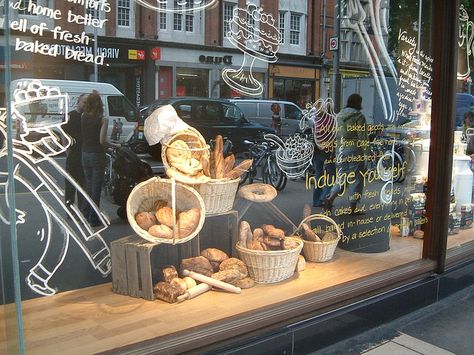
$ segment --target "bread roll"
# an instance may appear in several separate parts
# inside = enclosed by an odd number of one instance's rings
[[[338,237],[336,233],[334,232],[326,232],[321,239],[325,242],[332,241],[338,239]]]
[[[259,228],[255,228],[257,229],[254,229],[252,239],[261,242],[263,241],[264,233],[263,229]]]
[[[192,209],[180,213],[178,217],[177,223],[178,233],[178,238],[184,238],[190,235],[196,228],[199,223],[200,219],[200,210],[197,208],[192,208]]]
[[[228,156],[224,159],[224,175],[225,175],[230,172],[233,168],[235,163],[235,156],[232,154]]]
[[[168,205],[167,201],[162,200],[158,200],[154,202],[154,211],[156,211],[163,207],[167,206]]]
[[[186,281],[178,277],[172,279],[170,283],[173,285],[176,285],[185,291],[187,290],[187,285]]]
[[[150,212],[140,212],[135,215],[135,219],[139,227],[143,229],[144,230],[148,231],[149,228],[157,223],[157,219],[156,219],[154,214]]]
[[[289,238],[286,238],[284,241],[284,249],[286,250],[290,250],[298,248],[301,245],[298,242],[293,239]]]
[[[165,225],[159,224],[161,225],[154,225],[148,229],[148,233],[153,236],[158,238],[171,239],[173,238],[173,233],[172,229]]]
[[[213,154],[214,155],[215,177],[216,179],[220,179],[224,178],[224,167],[223,146],[223,138],[221,135],[217,135],[215,140],[215,144]]]
[[[252,165],[253,160],[251,159],[246,159],[232,169],[230,172],[226,173],[224,177],[232,179],[236,179],[249,170]]]
[[[176,140],[170,144],[166,150],[166,156],[168,160],[169,164],[173,166],[176,163],[183,163],[183,161],[189,160],[192,158],[192,154],[187,143],[181,140]]]
[[[189,289],[190,289],[196,286],[196,281],[192,278],[188,276],[184,277],[183,279],[185,282],[188,290]]]
[[[246,243],[246,247],[247,249],[256,250],[260,250],[262,251],[267,250],[267,249],[264,244],[264,243],[257,240],[252,240]]]
[[[173,211],[171,207],[165,206],[166,207],[162,207],[156,211],[155,216],[159,223],[167,226],[171,228],[173,228],[173,227],[175,220],[173,215]]]
[[[158,282],[154,287],[153,291],[156,298],[163,300],[170,303],[174,303],[177,302],[179,296],[183,295],[186,292],[182,288],[173,284],[168,283],[164,282]]]

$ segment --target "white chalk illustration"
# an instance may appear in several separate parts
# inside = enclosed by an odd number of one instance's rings
[[[12,133],[15,188],[24,189],[39,202],[41,208],[26,205],[24,210],[16,209],[18,236],[32,236],[32,231],[43,241],[44,250],[38,261],[29,271],[26,281],[31,290],[41,295],[53,295],[58,291],[48,282],[65,260],[71,236],[82,250],[92,266],[104,276],[111,272],[110,251],[101,234],[110,224],[108,218],[104,215],[80,186],[52,157],[65,152],[71,142],[61,127],[68,119],[67,94],[61,94],[60,89],[43,86],[39,80],[20,82],[13,94],[12,109],[12,119],[16,126],[16,132],[7,132],[5,110],[0,117],[0,132],[5,140]],[[81,194],[85,202],[92,206],[100,219],[100,226],[92,229],[77,206],[73,205],[67,206],[64,200],[63,179],[67,179]],[[10,224],[7,194],[11,187],[6,169],[1,169],[0,174],[0,195],[4,195],[0,202],[0,221],[5,224]],[[7,148],[5,144],[0,151],[0,165],[6,167]],[[33,216],[36,222],[32,224],[30,220]]]
[[[229,32],[225,35],[231,44],[243,52],[244,56],[242,64],[239,69],[235,69],[227,68],[223,70],[222,75],[223,80],[234,90],[244,95],[257,96],[263,94],[263,85],[253,77],[253,66],[256,59],[270,63],[277,62],[277,54],[281,40],[281,35],[276,26],[275,20],[271,14],[264,13],[263,9],[253,4],[248,4],[246,8],[234,8],[232,19],[229,22]]]
[[[307,128],[312,128],[315,144],[319,149],[324,150],[333,146],[336,137],[337,125],[336,114],[334,110],[334,101],[330,98],[325,99],[321,98],[312,104],[308,104],[306,108],[303,112],[302,118],[300,122],[300,128],[303,132]],[[307,127],[312,124],[314,127]]]
[[[375,82],[376,89],[381,101],[384,118],[392,123],[395,119],[396,115],[392,104],[390,92],[383,66],[386,65],[393,78],[397,81],[398,75],[394,64],[388,53],[386,46],[383,39],[383,34],[387,35],[388,31],[387,22],[388,12],[386,8],[381,8],[381,4],[382,0],[374,0],[368,1],[371,28],[373,29],[373,34],[376,45],[375,47],[364,23],[367,18],[367,14],[363,7],[362,2],[366,3],[366,1],[356,0],[347,0],[346,4],[349,27],[357,34],[366,54],[370,64],[370,69]]]
[[[459,45],[458,61],[457,80],[464,80],[471,76],[470,63],[470,58],[473,53],[472,47],[474,39],[474,23],[469,20],[469,16],[463,5],[461,3],[459,13],[458,47]]]
[[[136,3],[144,7],[154,10],[158,12],[165,12],[170,13],[179,12],[181,13],[198,11],[203,10],[214,5],[218,3],[218,0],[195,0],[191,1],[181,0],[176,1],[170,0],[135,0]]]
[[[285,174],[288,178],[293,179],[304,176],[306,171],[311,164],[314,148],[313,143],[301,136],[296,134],[289,137],[284,141],[276,135],[272,134],[266,134],[264,139],[274,142],[278,147],[275,153],[277,164],[279,167]]]

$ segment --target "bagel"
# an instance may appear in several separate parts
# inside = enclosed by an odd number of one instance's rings
[[[240,188],[238,193],[240,197],[254,202],[269,202],[273,200],[277,195],[277,190],[272,186],[268,184],[259,183],[255,183],[244,186]]]

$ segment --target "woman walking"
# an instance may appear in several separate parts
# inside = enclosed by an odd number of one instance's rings
[[[81,118],[82,146],[82,163],[84,171],[85,183],[86,191],[99,208],[102,187],[105,171],[105,147],[120,147],[120,145],[108,142],[107,138],[108,118],[103,116],[103,104],[100,96],[97,91],[93,91],[87,98],[84,112]],[[83,213],[85,217],[92,226],[97,226],[99,223],[99,219],[93,208],[88,203],[83,208]]]

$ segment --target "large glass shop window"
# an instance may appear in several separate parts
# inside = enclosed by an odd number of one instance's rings
[[[467,3],[461,2],[459,13],[458,63],[457,70],[457,86],[455,112],[453,163],[450,210],[448,222],[448,248],[453,250],[471,242],[474,238],[472,231],[473,211],[473,167],[472,160],[474,152],[474,93],[472,83],[472,39],[474,8]]]
[[[290,10],[275,5],[271,13],[264,5],[230,1],[232,11],[218,11],[215,1],[163,1],[137,0],[132,2],[13,0],[1,12],[5,31],[0,49],[2,78],[0,96],[7,97],[0,111],[0,212],[2,304],[14,307],[21,317],[0,312],[0,318],[17,319],[27,353],[54,353],[61,349],[77,349],[78,353],[106,352],[138,342],[190,332],[206,325],[250,313],[352,281],[364,279],[422,258],[426,219],[425,208],[428,180],[433,59],[430,52],[431,1],[342,1],[341,30],[348,43],[340,48],[340,72],[363,72],[363,77],[346,77],[341,84],[342,107],[337,111],[332,96],[327,94],[334,78],[326,66],[317,67],[319,80],[297,76],[308,59],[292,52],[291,33],[297,27],[301,51],[321,25],[288,20],[308,17],[306,2],[292,1],[291,17],[279,15]],[[463,115],[473,107],[468,94],[458,95],[467,99],[457,129],[449,246],[460,245],[472,237],[467,229],[472,223],[472,181],[469,121]],[[173,32],[180,21],[210,21],[199,26],[225,36],[203,33],[198,44],[174,43],[160,47],[151,40],[164,30],[162,22],[145,21],[144,12],[168,19],[165,30]],[[460,55],[459,83],[471,92],[469,48],[462,45],[471,38],[470,9],[461,10]],[[204,49],[220,53],[225,50],[239,51],[240,64],[213,63],[214,69],[192,68]],[[115,15],[120,2],[135,25],[121,30],[127,37],[109,38],[117,26]],[[136,98],[129,98],[114,85],[99,81],[102,75],[113,76],[114,71],[133,86]],[[273,79],[271,99],[266,79],[275,75],[264,71],[274,64],[296,74]],[[184,269],[226,282],[225,291],[218,292],[206,286],[209,279],[186,273]],[[267,261],[276,254],[281,269]],[[209,98],[219,84],[220,98]],[[163,151],[151,157],[149,146]],[[328,50],[323,63],[331,63],[332,55]],[[133,107],[139,94],[143,107]],[[221,12],[228,22],[214,20]],[[0,332],[0,348],[7,340]],[[6,329],[17,329],[9,321]],[[319,52],[312,62],[320,63]]]

